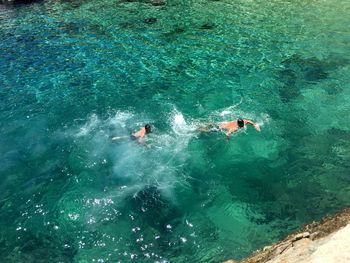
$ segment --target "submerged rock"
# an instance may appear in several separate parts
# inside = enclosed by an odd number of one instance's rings
[[[43,0],[0,0],[0,4],[7,4],[20,5],[31,4],[36,2],[40,2]]]
[[[163,6],[167,4],[168,3],[164,0],[119,0],[119,3],[142,3],[149,4],[155,6]]]
[[[282,62],[282,64],[286,70],[291,70],[295,72],[297,77],[303,80],[310,82],[320,81],[325,79],[329,76],[329,72],[335,70],[350,63],[347,59],[330,56],[329,58],[322,60],[313,57],[311,58],[304,58],[297,54],[295,54],[290,57]]]
[[[328,59],[322,60],[315,58],[303,58],[302,56],[295,54],[285,60],[281,63],[284,69],[278,71],[277,76],[278,80],[283,84],[279,88],[279,92],[281,99],[285,102],[287,102],[298,97],[301,93],[301,89],[312,86],[308,86],[324,80],[329,77],[330,72],[348,64],[348,61],[345,59],[330,57]],[[342,91],[342,89],[338,87],[336,88],[331,88],[327,87],[326,93],[333,94]]]
[[[294,55],[282,62],[282,65],[284,65],[286,69],[292,70],[297,73],[297,76],[306,81],[317,81],[325,79],[328,77],[327,69],[327,63],[316,58],[302,58],[302,57],[298,55]]]
[[[134,23],[130,22],[122,22],[118,24],[120,28],[127,29],[132,29],[137,27],[138,26]]]
[[[156,186],[147,186],[136,194],[131,200],[132,208],[133,211],[141,216],[145,222],[151,226],[156,228],[160,231],[166,231],[166,225],[179,215],[178,211],[169,201],[162,197],[161,193]]]
[[[172,31],[171,32],[175,34],[181,33],[185,32],[185,29],[183,28],[177,27],[179,28],[176,28]]]
[[[143,21],[147,24],[153,24],[157,22],[157,18],[153,17],[148,17],[150,18],[147,18]]]
[[[294,71],[290,69],[286,69],[279,72],[279,77],[285,84],[290,85],[295,85],[298,77],[295,71]]]
[[[111,34],[106,30],[105,31],[104,27],[98,24],[90,24],[89,26],[88,24],[88,29],[90,32],[99,36],[107,36]]]
[[[148,3],[154,6],[162,6],[166,5],[166,1],[164,0],[149,0]]]
[[[296,86],[298,77],[296,73],[292,70],[290,69],[286,69],[281,71],[280,71],[278,75],[280,79],[283,84],[279,87],[279,94],[282,100],[282,101],[287,102],[299,96],[300,95],[300,91],[298,87]]]
[[[77,24],[79,23],[71,22],[63,22],[59,24],[58,28],[64,32],[65,33],[72,35],[80,33],[81,27]]]
[[[167,41],[171,41],[176,39],[179,35],[185,32],[185,29],[181,27],[177,27],[172,30],[173,31],[168,32],[163,35]]]
[[[85,3],[87,2],[84,0],[59,0],[60,3],[64,3],[65,4],[65,8],[69,10],[73,10],[79,8]]]
[[[301,94],[300,90],[297,86],[291,85],[281,85],[283,86],[279,87],[279,96],[280,96],[282,101],[284,102],[288,102],[296,98]]]
[[[139,2],[138,0],[120,0],[119,3],[126,3]]]
[[[200,28],[201,29],[208,30],[213,29],[217,26],[215,24],[211,22],[206,22],[208,23],[204,23]]]

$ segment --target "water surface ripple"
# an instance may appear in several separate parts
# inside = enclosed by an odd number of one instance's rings
[[[240,259],[255,250],[271,243],[304,224],[350,205],[349,171],[350,147],[350,2],[345,0],[305,1],[219,0],[168,1],[164,0],[85,0],[45,0],[28,4],[0,5],[0,225],[0,257],[2,262],[215,262],[230,258]],[[195,133],[197,123],[234,119],[240,116],[262,124],[262,133],[256,133],[252,127],[236,134],[227,142],[221,133],[206,135]],[[147,140],[150,148],[143,147],[132,141],[111,142],[110,137],[127,135],[145,123],[152,123],[154,131]]]

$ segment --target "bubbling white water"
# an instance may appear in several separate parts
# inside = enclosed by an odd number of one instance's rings
[[[100,123],[100,121],[97,115],[96,114],[92,114],[89,118],[87,123],[83,125],[83,126],[79,128],[75,135],[76,137],[80,137],[88,135],[89,133],[95,129],[97,128]]]
[[[147,123],[152,121],[149,117],[129,112],[118,111],[112,116],[106,119],[101,119],[95,114],[91,115],[85,124],[78,128],[74,135],[76,141],[83,146],[82,150],[87,152],[86,157],[87,164],[97,164],[95,168],[103,162],[110,166],[109,174],[104,173],[99,176],[112,176],[113,188],[108,192],[117,203],[122,203],[125,198],[132,196],[146,187],[155,186],[166,199],[176,202],[176,185],[188,186],[188,179],[185,175],[183,168],[191,156],[188,147],[190,141],[198,135],[197,129],[200,125],[201,121],[191,118],[186,118],[180,110],[175,108],[167,114],[166,122],[169,128],[163,132],[159,130],[138,141],[134,141],[129,138],[130,131],[135,131]],[[205,122],[217,122],[236,119],[240,117],[253,120],[261,126],[270,120],[269,115],[262,113],[258,114],[245,112],[237,108],[237,104],[229,107],[213,112]],[[114,142],[110,139],[117,134],[121,139]]]
[[[144,125],[144,123],[150,122],[150,118],[135,114],[131,112],[124,112],[118,111],[113,116],[106,119],[99,118],[96,114],[92,114],[82,126],[77,128],[73,134],[76,142],[84,153],[86,165],[85,167],[92,168],[91,164],[96,164],[98,170],[98,165],[102,162],[106,163],[111,166],[110,174],[101,174],[101,176],[112,176],[115,189],[108,192],[116,202],[122,203],[124,198],[135,195],[139,191],[148,186],[155,186],[168,200],[176,200],[174,189],[178,184],[187,184],[185,177],[181,176],[183,173],[182,169],[189,155],[186,149],[190,140],[196,135],[196,126],[193,121],[187,122],[181,112],[175,109],[169,113],[166,121],[170,128],[167,132],[161,133],[153,133],[139,141],[130,140],[129,136],[130,132],[138,129]],[[110,138],[116,135],[120,136],[121,140],[113,141]]]

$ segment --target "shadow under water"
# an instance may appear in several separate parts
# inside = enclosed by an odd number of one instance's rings
[[[327,79],[331,73],[341,67],[343,67],[349,64],[348,60],[343,58],[335,57],[330,57],[326,59],[322,60],[315,58],[304,58],[301,56],[296,54],[281,62],[283,69],[278,71],[278,79],[281,83],[281,86],[279,88],[279,93],[283,101],[287,102],[300,96],[301,89],[310,88],[314,88],[312,85]]]

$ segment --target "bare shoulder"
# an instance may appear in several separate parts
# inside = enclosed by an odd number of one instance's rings
[[[254,126],[255,129],[260,132],[261,130],[259,124],[252,122],[254,121],[248,120],[244,120],[245,124],[249,124],[253,126]]]
[[[243,121],[247,124],[254,124],[254,122],[248,119],[246,119]]]

